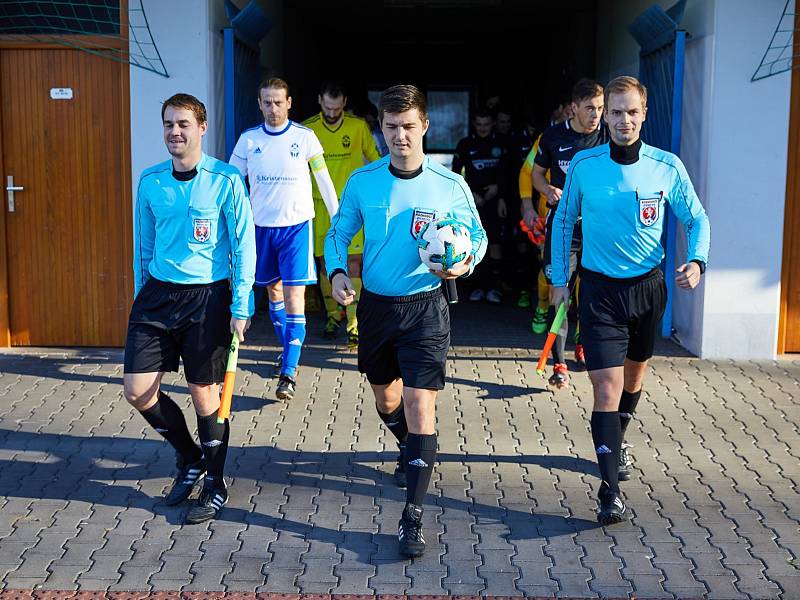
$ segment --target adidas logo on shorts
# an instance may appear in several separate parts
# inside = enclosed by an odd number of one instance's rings
[[[421,468],[428,467],[428,465],[425,461],[420,458],[418,458],[414,460],[409,462],[408,464],[412,466],[416,466]]]
[[[222,445],[223,442],[220,440],[211,440],[207,442],[203,442],[202,445],[208,447],[216,447]]]
[[[612,453],[612,450],[610,449],[605,445],[602,445],[596,449],[596,453],[599,454],[607,454]]]

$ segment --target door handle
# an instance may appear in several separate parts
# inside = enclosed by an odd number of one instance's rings
[[[14,179],[10,174],[7,178],[7,187],[6,185],[8,213],[15,213],[15,203],[14,192],[24,191],[24,187],[14,185]]]

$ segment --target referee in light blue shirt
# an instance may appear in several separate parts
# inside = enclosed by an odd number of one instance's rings
[[[232,332],[242,341],[254,308],[252,288],[255,271],[255,234],[249,198],[237,169],[202,153],[201,141],[207,129],[206,107],[196,98],[187,94],[175,94],[162,104],[163,137],[171,158],[144,171],[139,180],[135,209],[134,253],[135,299],[130,313],[124,359],[124,396],[142,417],[174,447],[177,457],[178,474],[164,502],[172,506],[188,499],[195,484],[205,475],[203,490],[185,518],[189,524],[214,519],[228,498],[223,475],[230,431],[229,421],[216,422],[220,399],[219,383],[223,381]],[[159,387],[165,371],[177,371],[181,358],[195,411],[200,447],[195,442],[179,406]]]
[[[666,302],[666,286],[659,266],[665,254],[660,242],[667,203],[685,226],[688,242],[688,261],[677,268],[676,284],[690,290],[697,286],[706,267],[711,227],[681,160],[675,155],[644,144],[638,137],[647,112],[647,91],[634,77],[617,77],[605,87],[606,118],[611,139],[610,143],[576,154],[571,163],[560,204],[554,217],[552,233],[552,275],[555,305],[568,301],[568,260],[573,227],[580,214],[583,226],[579,319],[589,375],[594,391],[594,406],[590,424],[602,481],[599,490],[598,522],[607,526],[628,518],[618,482],[629,478],[632,462],[623,441],[626,428],[633,415],[640,396],[647,361],[652,357],[655,339]]]
[[[429,125],[425,97],[414,85],[397,85],[386,90],[381,97],[379,118],[391,154],[354,172],[346,183],[339,207],[325,240],[325,259],[335,299],[345,306],[353,301],[355,292],[346,272],[347,250],[353,236],[363,225],[365,238],[362,269],[363,290],[358,307],[359,334],[358,365],[372,386],[379,416],[397,438],[401,452],[394,479],[407,489],[407,501],[398,529],[401,553],[410,556],[421,556],[426,548],[421,528],[422,506],[436,457],[435,406],[437,391],[444,388],[446,356],[450,340],[449,311],[441,290],[442,280],[468,274],[483,257],[488,243],[470,191],[463,178],[424,156],[422,142]],[[470,229],[473,253],[463,267],[435,275],[421,263],[415,237],[424,224],[439,217],[455,217]]]

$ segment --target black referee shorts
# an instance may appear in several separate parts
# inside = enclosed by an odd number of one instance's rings
[[[134,302],[129,319],[124,361],[124,373],[144,373],[177,371],[182,357],[187,381],[199,385],[209,385],[223,381],[231,338],[230,325],[230,314],[231,293],[228,280],[224,280],[204,285],[183,285],[164,282],[150,278],[141,289]]]
[[[642,276],[628,279],[616,279],[582,268],[580,272],[581,281],[578,306],[581,340],[585,351],[587,371],[622,366],[626,358],[639,362],[644,362],[652,357],[659,324],[665,310],[667,294],[663,274],[658,268]]]
[[[356,313],[359,325],[358,367],[372,385],[386,385],[401,377],[405,386],[422,389],[440,390],[444,388],[446,358],[450,343],[450,320],[448,306],[440,288],[433,291],[408,296],[392,297],[377,295],[363,288]]]

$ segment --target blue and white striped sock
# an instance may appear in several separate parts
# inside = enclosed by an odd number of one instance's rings
[[[284,343],[284,349],[283,374],[294,378],[299,361],[303,344],[306,334],[306,319],[304,315],[300,315],[286,314],[286,325]]]
[[[269,301],[269,314],[277,336],[280,345],[283,347],[286,328],[286,322],[287,316],[284,301],[273,302]]]

